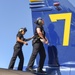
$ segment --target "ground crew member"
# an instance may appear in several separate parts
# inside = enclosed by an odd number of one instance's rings
[[[15,61],[17,57],[18,56],[20,60],[18,67],[18,70],[22,70],[23,68],[24,60],[23,51],[22,53],[22,48],[23,44],[27,45],[29,44],[25,41],[28,41],[32,39],[33,38],[25,39],[23,35],[26,33],[27,29],[25,28],[20,28],[19,32],[18,30],[16,41],[17,40],[15,45],[14,48],[14,52],[12,57],[8,68],[11,69],[13,69],[15,62]]]
[[[32,42],[33,45],[33,51],[32,51],[32,54],[30,60],[29,60],[28,66],[27,66],[27,71],[35,72],[35,70],[33,70],[33,64],[34,64],[35,59],[37,55],[39,53],[40,56],[39,65],[38,65],[37,72],[44,73],[44,71],[42,69],[44,64],[45,58],[46,57],[46,54],[45,54],[45,49],[44,49],[43,43],[48,44],[48,41],[47,38],[45,37],[45,31],[44,31],[43,25],[44,25],[44,20],[42,18],[37,18],[36,22],[35,22],[37,25],[35,29],[35,32],[34,32],[34,38]],[[43,42],[43,43],[42,42]]]

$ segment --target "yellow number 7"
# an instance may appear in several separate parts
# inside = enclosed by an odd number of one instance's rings
[[[61,14],[50,14],[49,16],[52,22],[57,22],[57,20],[65,20],[64,33],[63,42],[63,46],[68,46],[69,44],[70,32],[71,21],[72,13],[63,13]]]

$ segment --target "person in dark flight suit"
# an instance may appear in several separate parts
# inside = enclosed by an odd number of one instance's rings
[[[38,65],[37,72],[39,72],[39,73],[44,73],[44,71],[42,69],[44,64],[45,58],[46,57],[45,50],[43,45],[43,43],[48,44],[48,41],[47,38],[45,37],[45,31],[44,31],[43,25],[44,25],[44,20],[40,18],[37,18],[36,22],[35,22],[37,25],[36,28],[35,27],[34,38],[33,38],[32,45],[33,45],[33,51],[32,51],[32,54],[30,58],[29,62],[27,67],[27,71],[30,71],[30,72],[35,72],[35,70],[33,70],[33,66],[35,59],[38,53],[39,53],[40,56],[39,65]],[[43,42],[43,43],[42,42]]]
[[[27,45],[29,44],[25,41],[28,41],[32,39],[34,37],[26,39],[25,39],[23,35],[27,32],[27,29],[25,28],[20,28],[19,32],[18,30],[16,41],[17,40],[15,45],[14,48],[14,52],[9,65],[8,69],[13,69],[15,62],[15,61],[17,57],[18,56],[20,60],[18,67],[18,70],[21,70],[21,72],[23,68],[24,58],[23,54],[22,49],[23,44]]]

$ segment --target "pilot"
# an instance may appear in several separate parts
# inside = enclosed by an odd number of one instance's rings
[[[14,52],[12,57],[8,68],[11,69],[13,69],[15,62],[16,58],[19,57],[20,61],[18,66],[18,70],[22,70],[23,68],[24,60],[23,51],[22,53],[22,48],[23,44],[27,45],[29,44],[25,41],[28,41],[32,39],[32,38],[25,39],[23,35],[27,32],[27,29],[25,28],[20,28],[17,34],[16,39],[16,44],[14,46]]]
[[[39,19],[38,17],[36,21],[35,22],[36,26],[34,34],[34,37],[32,42],[33,48],[32,54],[29,61],[27,68],[27,71],[34,72],[36,71],[34,70],[33,69],[33,65],[36,57],[39,52],[40,57],[39,64],[37,70],[37,72],[41,73],[45,73],[46,72],[42,70],[44,63],[46,55],[45,50],[43,44],[44,42],[44,44],[48,44],[48,41],[46,37],[45,36],[45,32],[43,27],[44,23],[44,20],[43,19],[39,17]]]

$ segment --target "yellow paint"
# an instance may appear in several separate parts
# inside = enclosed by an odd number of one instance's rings
[[[30,0],[30,2],[41,2],[43,0]]]
[[[71,21],[72,13],[64,13],[60,14],[53,14],[49,15],[50,18],[52,22],[57,22],[57,20],[65,20],[64,33],[63,42],[63,46],[68,46],[69,44],[70,32]],[[60,23],[60,25],[61,25],[61,24]],[[60,32],[60,29],[59,30]]]

